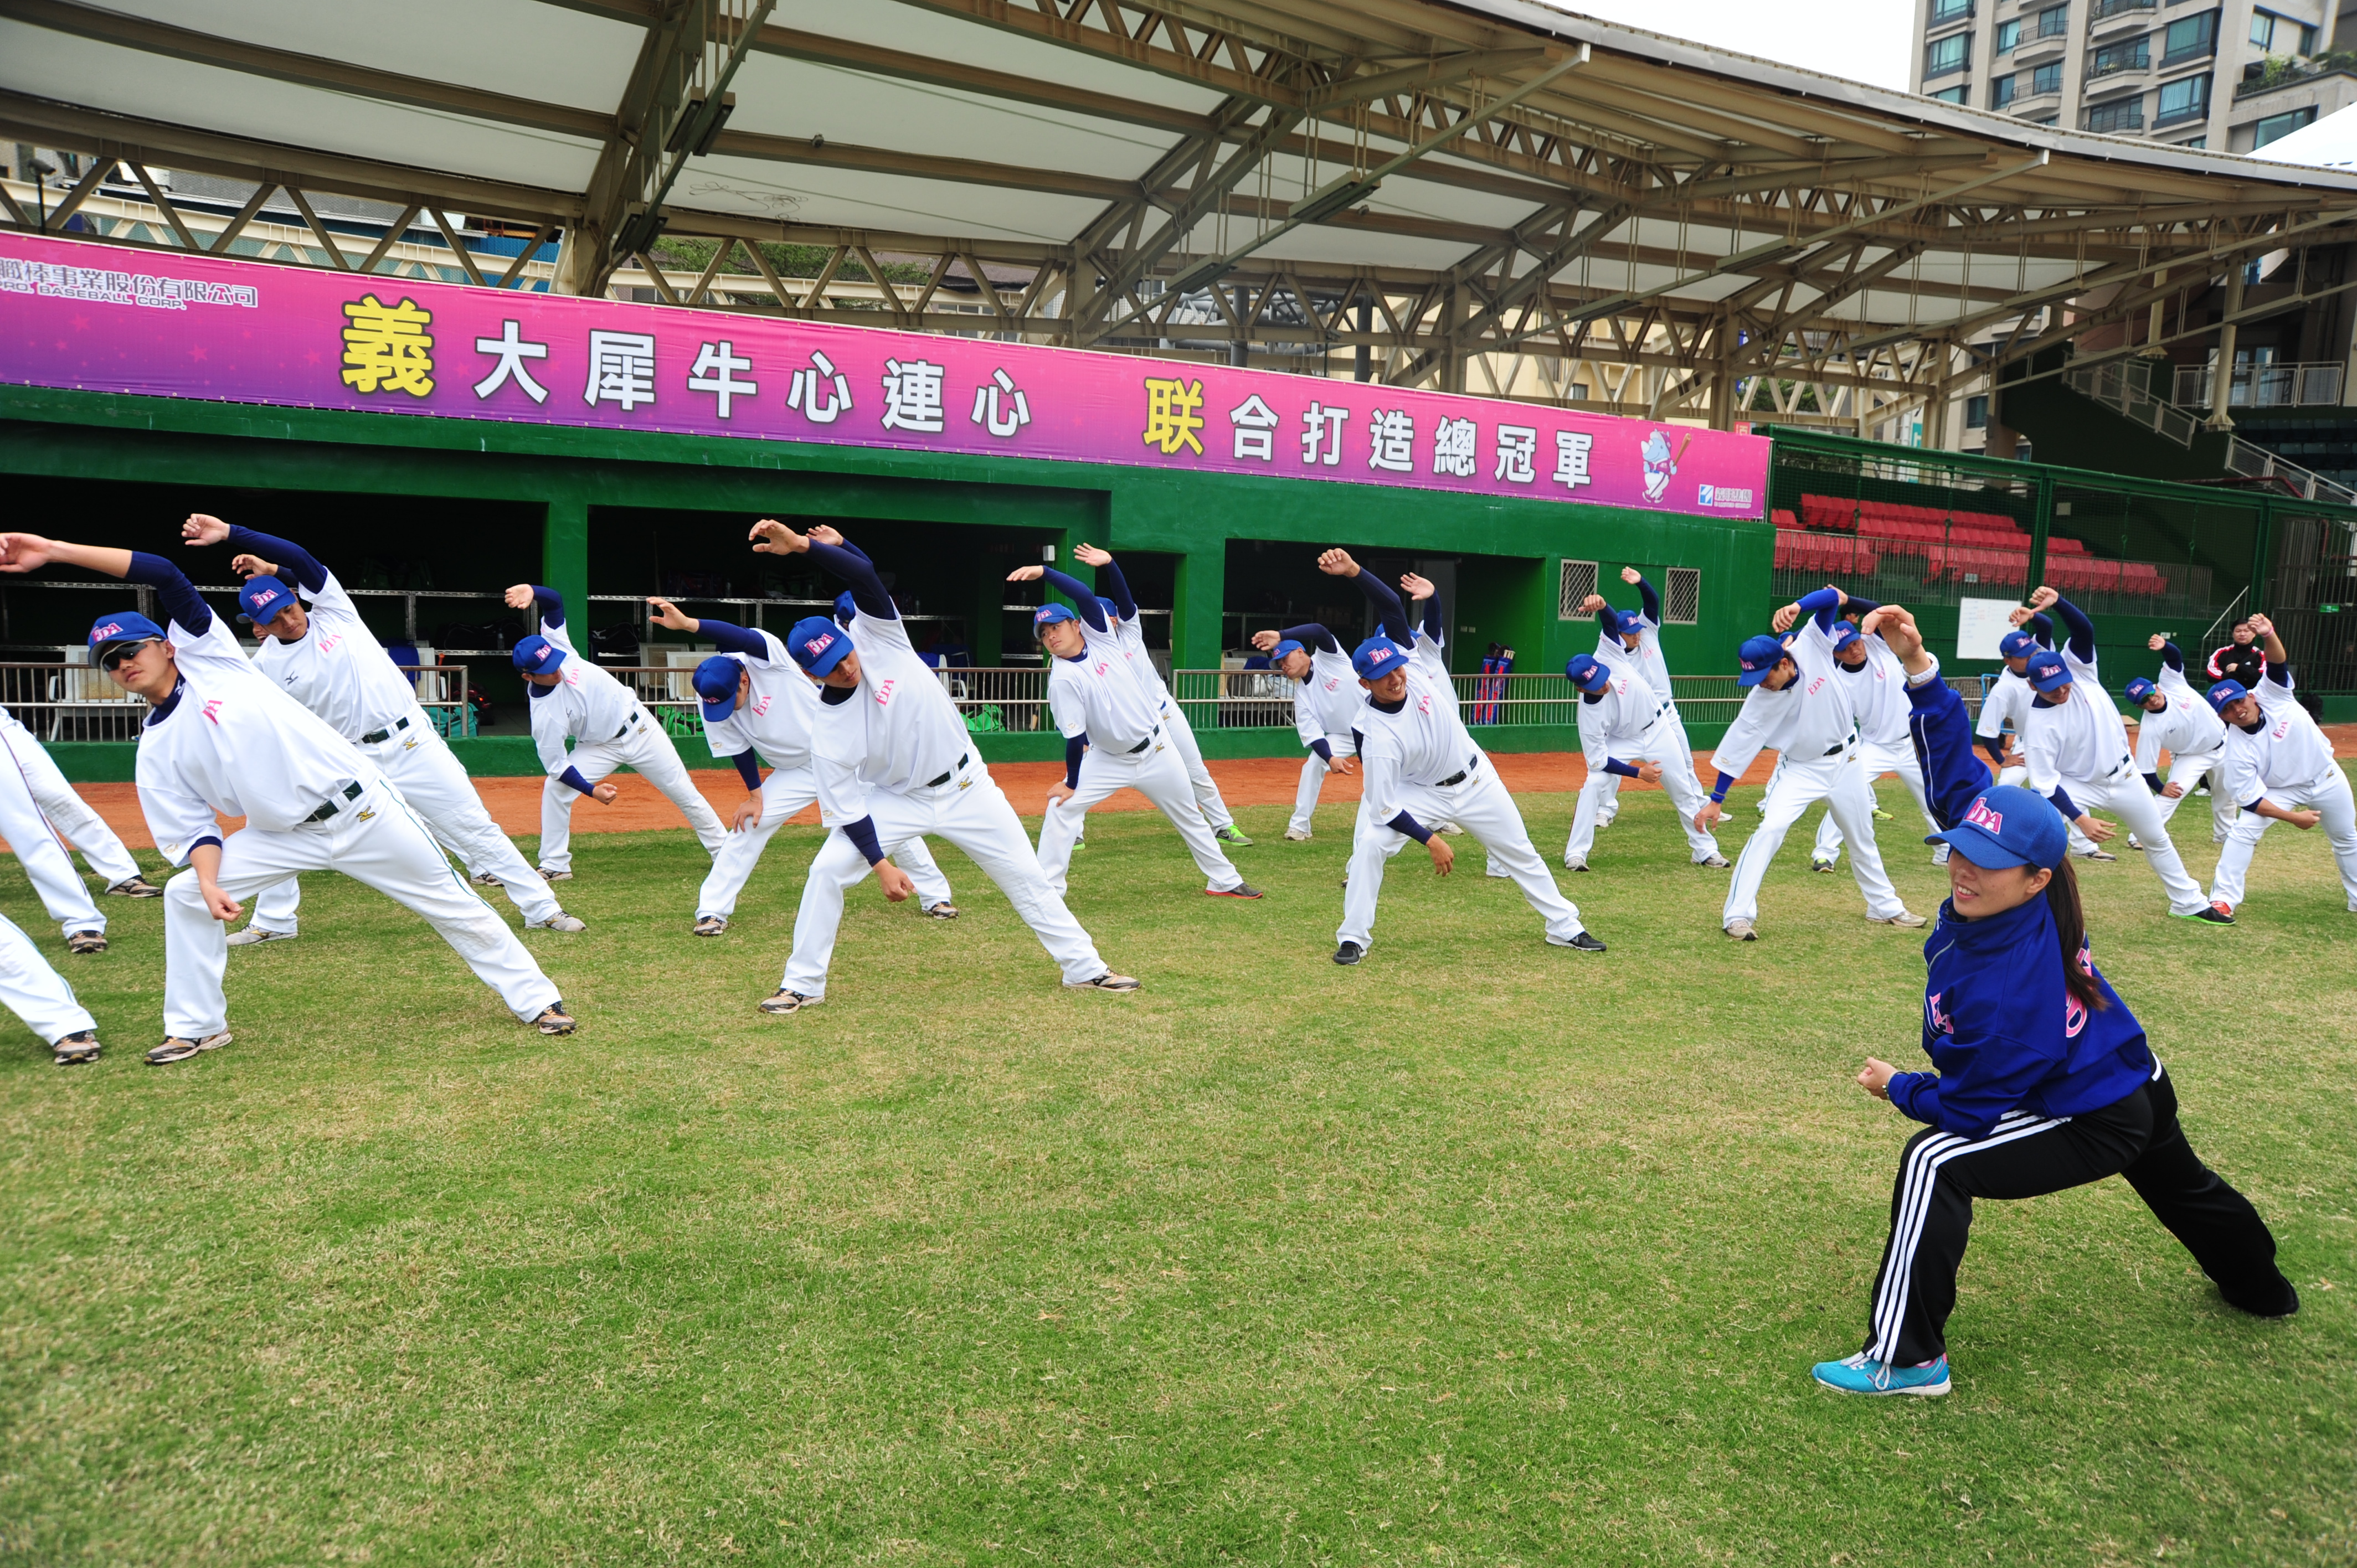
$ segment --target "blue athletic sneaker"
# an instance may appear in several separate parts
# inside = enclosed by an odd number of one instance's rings
[[[1930,1364],[1911,1367],[1897,1367],[1872,1359],[1861,1353],[1839,1361],[1815,1364],[1812,1375],[1817,1382],[1842,1392],[1869,1395],[1903,1394],[1931,1396],[1945,1395],[1952,1389],[1948,1363],[1944,1355]]]

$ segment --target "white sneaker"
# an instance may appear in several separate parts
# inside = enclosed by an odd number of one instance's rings
[[[1726,933],[1730,939],[1746,941],[1757,940],[1756,926],[1752,920],[1738,918],[1727,922],[1724,928]]]
[[[1923,927],[1928,923],[1925,918],[1902,909],[1899,914],[1888,918],[1867,917],[1870,922],[1905,929],[1915,929]]]
[[[1564,863],[1566,870],[1577,873],[1586,873],[1589,871],[1589,867],[1585,858],[1567,856]]]
[[[587,929],[586,922],[560,910],[545,921],[527,922],[526,929],[546,929],[563,932],[577,932]]]
[[[231,934],[227,939],[228,945],[235,947],[296,939],[298,932],[272,929],[250,926]]]
[[[1311,841],[1312,834],[1309,831],[1288,827],[1284,834],[1284,839],[1288,842],[1304,843]]]

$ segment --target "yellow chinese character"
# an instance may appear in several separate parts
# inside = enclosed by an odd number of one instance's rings
[[[372,294],[341,306],[349,322],[341,333],[344,345],[342,381],[361,393],[374,393],[381,390],[400,391],[423,399],[433,391],[432,336],[424,330],[431,324],[431,314],[406,298],[395,306],[386,306]]]
[[[1164,455],[1175,455],[1185,446],[1200,456],[1205,452],[1198,434],[1205,423],[1200,412],[1204,397],[1201,381],[1186,383],[1175,379],[1147,378],[1144,383],[1149,398],[1148,423],[1143,435],[1144,445],[1157,446]]]

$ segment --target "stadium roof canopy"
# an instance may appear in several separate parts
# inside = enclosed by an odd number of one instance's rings
[[[99,156],[48,220],[109,211],[108,238],[517,285],[544,275],[565,293],[641,287],[668,301],[1103,348],[1218,355],[1452,389],[1556,398],[1723,424],[1799,399],[1844,424],[1983,385],[1995,368],[2102,325],[2142,322],[2155,302],[2260,255],[2352,238],[2357,176],[2044,127],[1601,23],[1523,0],[856,0],[775,7],[772,0],[0,0],[0,139]],[[147,168],[271,187],[216,214],[166,190]],[[486,231],[562,238],[553,266],[531,245],[502,268],[464,235]],[[399,210],[371,234],[317,216],[326,192]],[[128,171],[144,188],[108,206],[102,186]],[[255,220],[292,201],[300,228]]]

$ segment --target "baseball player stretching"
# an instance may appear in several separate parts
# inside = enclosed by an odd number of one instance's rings
[[[2030,656],[2051,646],[2051,621],[2045,616],[2033,614],[2000,639],[2000,652],[2005,667],[1986,692],[1975,728],[1976,740],[1988,751],[1991,768],[2001,784],[2023,784],[2028,773],[2019,747],[2026,743],[2029,711],[2036,694],[2024,674]],[[2073,824],[2067,824],[2070,854],[2094,862],[2114,862],[2118,858],[2088,838]],[[2009,724],[2016,747],[2009,755],[2005,735]]]
[[[188,867],[166,885],[165,1039],[145,1059],[166,1065],[230,1043],[222,982],[228,952],[224,923],[242,912],[238,900],[304,871],[337,869],[424,916],[518,1017],[554,1036],[574,1031],[556,990],[511,930],[453,870],[439,845],[376,766],[353,745],[258,671],[183,575],[161,556],[13,534],[0,535],[0,570],[23,574],[55,561],[152,587],[167,611],[167,629],[132,611],[100,617],[89,636],[93,660],[119,685],[152,703],[141,732],[135,775],[147,827],[169,863]],[[245,817],[245,826],[222,837],[217,817]]]
[[[1581,605],[1581,613],[1594,613],[1599,620],[1600,633],[1596,657],[1609,666],[1633,668],[1665,707],[1664,721],[1674,733],[1674,745],[1684,753],[1683,765],[1671,758],[1664,761],[1664,772],[1683,771],[1693,782],[1697,797],[1704,791],[1693,768],[1692,751],[1674,697],[1674,685],[1660,647],[1661,601],[1652,583],[1634,567],[1621,569],[1621,581],[1638,589],[1642,607],[1641,611],[1616,610],[1600,595],[1590,595]],[[1709,833],[1696,828],[1690,819],[1682,821],[1695,864],[1719,868],[1727,865]],[[1607,779],[1598,811],[1597,827],[1607,827],[1618,817],[1620,778],[1616,775]]]
[[[1855,694],[1834,659],[1834,618],[1846,596],[1830,585],[1780,609],[1772,623],[1780,634],[1799,624],[1798,630],[1783,637],[1755,636],[1740,645],[1738,682],[1750,690],[1712,760],[1717,782],[1698,817],[1706,828],[1724,820],[1726,792],[1764,749],[1777,749],[1781,762],[1769,787],[1764,816],[1738,858],[1723,915],[1723,929],[1734,940],[1755,940],[1760,886],[1790,827],[1817,800],[1824,800],[1851,847],[1852,874],[1866,901],[1869,921],[1906,928],[1921,927],[1925,919],[1908,912],[1885,872],[1873,832],[1872,799],[1859,757]]]
[[[1836,624],[1835,659],[1852,693],[1859,728],[1861,766],[1869,788],[1885,773],[1897,774],[1922,812],[1927,831],[1937,832],[1938,824],[1929,811],[1922,777],[1908,729],[1910,709],[1904,691],[1903,671],[1883,640],[1846,620]],[[1831,872],[1837,862],[1843,842],[1839,827],[1829,811],[1821,821],[1812,855],[1812,869]],[[1861,618],[1879,606],[1851,596],[1845,609],[1849,616]],[[1932,864],[1944,866],[1950,852],[1943,843],[1933,849]]]
[[[640,773],[680,810],[709,855],[718,856],[728,832],[691,779],[668,736],[628,687],[576,652],[568,636],[562,596],[548,587],[518,585],[506,590],[506,602],[512,608],[540,607],[542,632],[522,639],[511,652],[511,660],[529,688],[531,725],[535,745],[546,770],[538,855],[541,875],[551,882],[571,878],[570,822],[574,802],[585,794],[608,805],[619,792],[605,777],[626,763]],[[568,758],[565,741],[576,742]]]
[[[354,744],[399,790],[410,808],[479,879],[503,886],[530,928],[576,932],[586,924],[563,911],[556,898],[493,821],[469,778],[416,700],[414,690],[382,646],[333,573],[292,542],[231,525],[208,514],[192,514],[183,525],[183,538],[190,547],[228,543],[238,552],[231,567],[246,579],[239,596],[242,615],[261,639],[252,660],[264,676]],[[232,947],[296,935],[299,881],[291,877],[258,894],[249,927],[227,939]]]
[[[2014,611],[2018,619],[2050,608],[2068,634],[2061,650],[2040,650],[2027,661],[2026,677],[2037,693],[2029,708],[2025,746],[2028,788],[2050,800],[2066,821],[2075,821],[2082,832],[2099,845],[2116,831],[2088,813],[2106,807],[2135,832],[2169,896],[2172,914],[2213,924],[2232,924],[2233,917],[2211,907],[2171,842],[2154,797],[2136,766],[2123,720],[2101,684],[2093,621],[2048,585],[2035,590],[2029,609]]]
[[[2140,677],[2129,681],[2124,694],[2141,710],[2136,740],[2136,766],[2159,800],[2161,820],[2170,821],[2187,794],[2207,776],[2210,780],[2214,843],[2223,843],[2236,820],[2237,807],[2221,768],[2227,730],[2206,699],[2185,681],[2182,652],[2173,641],[2155,633],[2148,648],[2162,654],[2163,664],[2157,682]],[[2160,753],[2165,749],[2171,755],[2168,780],[2164,785],[2158,774]],[[2130,846],[2141,849],[2143,844],[2131,834]]]
[[[1630,661],[1615,666],[1584,653],[1568,660],[1565,675],[1581,693],[1577,723],[1587,770],[1566,849],[1565,865],[1575,872],[1586,872],[1602,808],[1622,776],[1664,787],[1689,834],[1695,865],[1724,866],[1715,838],[1706,830],[1696,835],[1690,823],[1706,800],[1694,771],[1683,727],[1676,723],[1670,706]]]
[[[732,812],[731,830],[699,892],[694,934],[714,938],[726,930],[738,897],[770,839],[786,821],[818,799],[810,757],[810,730],[819,704],[817,692],[773,634],[685,615],[666,598],[651,597],[654,624],[710,639],[722,651],[698,664],[692,678],[710,751],[731,761],[745,782],[748,796]],[[944,920],[958,918],[947,882],[920,838],[901,845],[897,857],[909,873],[927,914]],[[765,781],[757,764],[764,758],[772,769]]]
[[[1108,551],[1082,542],[1073,552],[1081,562],[1099,571],[1112,596],[1099,597],[1135,678],[1156,706],[1163,728],[1185,765],[1198,808],[1220,842],[1232,847],[1251,847],[1254,841],[1238,829],[1206,764],[1191,725],[1178,703],[1172,697],[1144,641],[1138,609],[1120,569]]]
[[[1934,1071],[1907,1073],[1869,1057],[1857,1078],[1861,1089],[1925,1126],[1907,1142],[1892,1192],[1889,1230],[1870,1303],[1867,1340],[1860,1353],[1813,1368],[1818,1383],[1860,1395],[1942,1395],[1952,1387],[1944,1336],[1976,1200],[2029,1198],[2121,1176],[2237,1309],[2259,1316],[2286,1316],[2298,1310],[2298,1294],[2276,1264],[2274,1238],[2247,1199],[2204,1165],[2183,1134],[2173,1081],[2155,1058],[2140,1024],[2095,966],[2061,821],[2040,796],[2018,786],[1992,786],[1973,750],[1964,703],[1944,682],[1907,612],[1889,607],[1867,618],[1902,661],[1935,816],[1946,824],[1951,894],[1925,946],[1928,972],[1919,1038]]]
[[[1299,778],[1294,811],[1284,836],[1288,842],[1308,842],[1311,837],[1312,815],[1329,770],[1348,775],[1357,770],[1354,731],[1365,698],[1351,661],[1332,632],[1318,623],[1307,623],[1279,631],[1265,630],[1254,635],[1253,645],[1269,657],[1273,668],[1297,682],[1294,698],[1297,734],[1308,752]]]
[[[81,853],[90,870],[104,879],[104,894],[138,898],[161,897],[162,888],[145,880],[129,851],[99,814],[81,799],[43,745],[4,707],[0,707],[0,741],[41,814]]]
[[[0,768],[0,836],[15,853],[50,918],[58,922],[71,953],[87,954],[107,950],[107,920],[101,915],[80,875],[75,870],[67,849],[36,800],[30,773],[16,767]]]
[[[1045,877],[1018,819],[976,753],[954,703],[910,644],[906,628],[872,564],[825,526],[800,535],[775,520],[763,520],[751,530],[757,552],[809,554],[815,564],[849,585],[857,610],[847,631],[825,617],[798,621],[785,639],[789,655],[821,691],[811,748],[823,822],[830,831],[808,872],[783,983],[760,1007],[766,1014],[791,1014],[821,1003],[847,890],[873,869],[888,900],[899,903],[914,892],[911,878],[886,857],[919,834],[941,835],[967,854],[993,879],[1060,966],[1067,988],[1135,992],[1137,981],[1111,972]]]
[[[2216,865],[2211,895],[2215,908],[2230,915],[2243,898],[2247,870],[2257,843],[2273,821],[2283,821],[2304,832],[2323,825],[2337,864],[2348,910],[2357,914],[2357,799],[2326,737],[2294,697],[2295,680],[2285,648],[2267,617],[2255,615],[2250,622],[2268,661],[2255,691],[2230,678],[2210,687],[2207,698],[2227,726],[2222,782],[2212,783],[2241,803],[2242,811]]]
[[[1195,800],[1184,762],[1164,729],[1156,695],[1136,675],[1100,601],[1087,585],[1052,568],[1029,564],[1008,575],[1012,583],[1043,579],[1080,607],[1047,603],[1033,615],[1035,634],[1049,660],[1049,707],[1066,743],[1065,775],[1050,790],[1039,837],[1037,862],[1049,886],[1060,897],[1065,889],[1072,843],[1089,807],[1125,787],[1138,790],[1173,823],[1207,880],[1207,895],[1251,899],[1262,897],[1230,864]]]
[[[1340,550],[1329,550],[1318,559],[1321,571],[1354,579],[1374,610],[1383,629],[1354,650],[1351,667],[1367,701],[1358,716],[1365,772],[1334,963],[1356,965],[1367,952],[1387,863],[1411,838],[1426,846],[1437,875],[1449,875],[1456,853],[1430,824],[1452,822],[1482,844],[1491,864],[1502,865],[1544,923],[1547,943],[1600,954],[1606,945],[1587,932],[1533,845],[1513,800],[1460,721],[1455,690],[1442,656],[1446,617],[1431,583],[1410,574],[1402,585],[1426,603],[1421,634],[1412,634],[1399,596]]]

